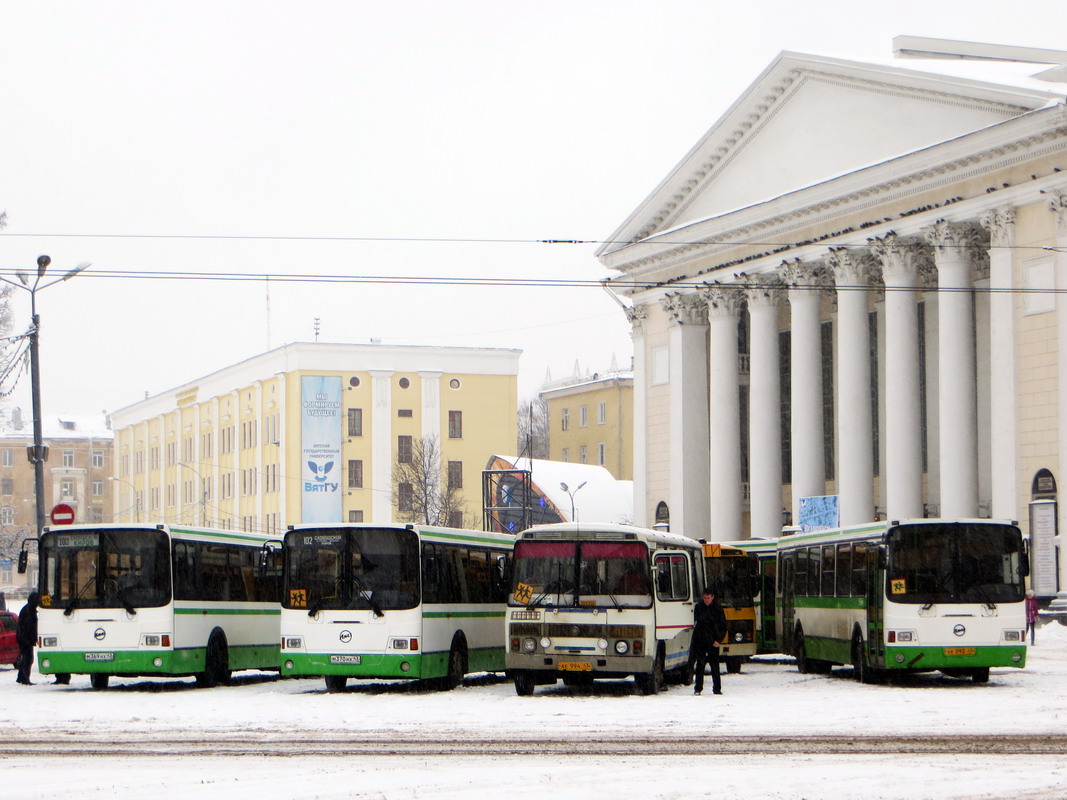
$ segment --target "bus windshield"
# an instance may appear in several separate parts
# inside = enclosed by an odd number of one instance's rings
[[[887,597],[891,602],[921,604],[952,603],[978,603],[989,604],[1022,602],[1024,594],[1025,561],[1020,530],[1011,526],[976,523],[931,524],[899,526],[888,533]]]
[[[170,561],[167,535],[161,531],[141,529],[100,529],[64,532],[50,531],[43,535],[40,544],[42,571],[40,582],[42,606],[72,610],[76,608],[124,608],[131,611],[137,607],[161,607],[171,601]]]
[[[706,571],[706,585],[716,590],[716,598],[722,606],[737,608],[751,606],[754,598],[759,591],[759,564],[757,556],[746,554],[715,556],[705,559]]]
[[[289,531],[285,538],[285,586],[282,599],[285,608],[315,611],[324,609],[345,610],[373,610],[377,616],[385,610],[411,609],[419,605],[419,548],[417,534],[411,530],[386,528],[324,528]]]
[[[571,542],[521,541],[516,544],[514,563],[514,589],[509,598],[510,605],[601,606],[647,608],[651,606],[651,581],[647,548],[643,543],[627,542]]]

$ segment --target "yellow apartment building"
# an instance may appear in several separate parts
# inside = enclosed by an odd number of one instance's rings
[[[617,480],[633,480],[633,372],[614,369],[606,373],[597,373],[590,376],[576,376],[545,384],[540,393],[548,408],[549,460],[603,466]]]
[[[493,453],[515,447],[519,350],[322,343],[295,343],[274,349],[112,413],[115,442],[115,508],[126,510],[118,519],[207,525],[250,531],[282,532],[289,524],[313,522],[389,522],[405,504],[404,487],[394,487],[394,465],[409,458],[418,440],[432,437],[438,442],[442,484],[458,490],[464,514],[448,522],[474,527],[481,516],[481,468]]]

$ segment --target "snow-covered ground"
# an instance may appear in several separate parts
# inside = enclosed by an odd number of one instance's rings
[[[624,683],[604,684],[588,691],[542,686],[532,698],[518,698],[511,685],[491,676],[473,676],[453,693],[436,693],[409,683],[354,682],[344,694],[326,694],[320,680],[278,680],[266,675],[238,676],[234,686],[201,690],[190,681],[114,680],[109,691],[93,692],[85,676],[76,676],[70,686],[56,686],[34,672],[35,687],[16,686],[14,670],[0,667],[0,734],[26,742],[26,754],[0,756],[0,792],[6,797],[54,796],[79,798],[148,797],[241,798],[587,797],[736,798],[1067,798],[1067,760],[1061,755],[730,755],[644,755],[637,744],[626,755],[582,755],[582,737],[610,737],[622,742],[650,735],[718,740],[741,736],[906,735],[1061,734],[1067,726],[1067,628],[1053,623],[1040,629],[1026,670],[995,670],[986,686],[924,674],[901,685],[854,683],[850,669],[838,668],[832,676],[801,676],[787,660],[758,662],[723,678],[724,695],[694,697],[690,687],[673,687],[656,697],[635,696]],[[473,756],[336,756],[328,745],[316,746],[313,755],[275,755],[265,740],[262,756],[202,755],[47,756],[50,740],[83,737],[131,742],[168,739],[194,741],[242,734],[266,740],[274,736],[410,742],[425,739],[452,741],[490,737],[529,743],[529,755]],[[573,742],[575,756],[538,756],[538,741]]]

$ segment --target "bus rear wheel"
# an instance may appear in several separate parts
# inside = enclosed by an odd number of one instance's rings
[[[203,672],[196,675],[196,682],[198,686],[208,688],[228,684],[232,674],[228,664],[228,650],[226,642],[221,632],[211,636],[206,649],[205,662],[205,668]]]
[[[741,672],[743,658],[741,657],[730,656],[725,658],[725,662],[727,673],[732,674],[737,674]]]
[[[101,673],[90,673],[90,685],[95,690],[103,690],[107,688],[109,684],[109,675]]]
[[[976,668],[971,672],[971,676],[974,683],[988,683],[990,675],[990,671],[988,667],[984,667],[982,668]]]
[[[795,642],[794,651],[794,655],[799,673],[803,674],[807,674],[811,672],[811,666],[807,657],[803,634],[803,630],[798,628],[794,636]]]
[[[873,674],[868,662],[863,641],[858,633],[853,639],[852,648],[852,662],[854,670],[854,675],[857,681],[864,684],[868,684],[872,682]]]
[[[344,691],[347,683],[347,677],[342,675],[325,675],[325,685],[328,693],[339,693]]]
[[[447,673],[443,678],[439,679],[438,688],[444,691],[451,691],[459,686],[467,671],[468,660],[466,643],[461,634],[453,639],[448,658]]]

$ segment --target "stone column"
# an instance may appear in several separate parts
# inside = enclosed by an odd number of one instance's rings
[[[821,290],[819,283],[820,273],[810,264],[795,262],[783,265],[783,277],[788,286],[788,295],[791,311],[791,341],[790,356],[792,511],[795,525],[799,520],[799,500],[803,497],[824,495],[825,489],[824,432],[822,398],[822,364],[820,320]]]
[[[636,526],[651,527],[654,522],[649,514],[647,495],[647,464],[646,457],[647,423],[646,415],[648,382],[644,323],[647,318],[647,306],[634,306],[625,310],[631,326],[631,333],[633,344],[633,482],[633,519]]]
[[[978,516],[976,364],[974,344],[972,275],[970,249],[977,243],[973,227],[941,221],[923,231],[926,239],[933,247],[938,276],[939,318],[939,386],[940,516],[950,519],[971,518]]]
[[[886,457],[886,519],[922,518],[923,514],[919,374],[918,318],[916,300],[920,252],[916,242],[907,243],[891,233],[872,241],[874,250],[882,264],[885,293],[886,337],[886,367],[884,381],[886,389],[886,429],[885,433]]]
[[[868,300],[871,265],[869,255],[841,248],[830,251],[829,261],[837,287],[837,355],[836,386],[838,417],[837,458],[836,470],[839,501],[840,525],[852,525],[874,520],[873,463],[870,343],[868,313]]]
[[[1017,453],[1015,338],[1012,250],[1015,241],[1014,230],[1015,216],[1013,208],[1008,207],[986,212],[980,218],[981,225],[989,231],[991,236],[989,288],[990,376],[990,410],[991,516],[995,519],[1019,519]]]
[[[1059,420],[1058,443],[1059,463],[1056,477],[1058,486],[1064,485],[1067,472],[1067,294],[1059,293],[1057,297],[1058,343],[1058,389],[1059,403],[1058,416]],[[1067,288],[1067,191],[1056,190],[1046,193],[1047,207],[1056,217],[1055,289],[1061,292]],[[1059,558],[1059,592],[1052,604],[1059,613],[1067,613],[1067,531],[1067,502],[1061,496],[1057,501],[1057,539]]]
[[[670,384],[669,459],[671,531],[696,539],[706,539],[710,536],[709,453],[709,422],[707,368],[707,302],[698,294],[674,294],[663,299],[663,308],[669,315],[669,364]]]
[[[750,534],[757,537],[776,537],[781,530],[782,476],[781,437],[781,411],[778,319],[782,292],[779,281],[772,275],[751,276],[747,282],[747,297],[750,321],[749,444]]]
[[[705,290],[710,324],[710,499],[709,512],[714,523],[711,527],[709,540],[723,542],[739,539],[742,535],[742,504],[740,414],[738,352],[738,325],[743,297],[741,288],[717,285]]]

